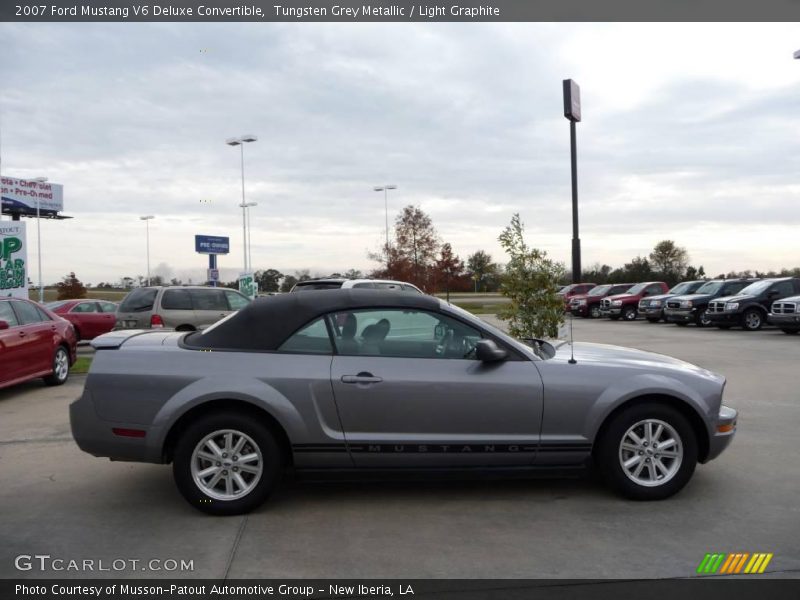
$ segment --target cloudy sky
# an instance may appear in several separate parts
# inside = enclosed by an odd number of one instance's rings
[[[483,248],[503,263],[497,237],[514,212],[522,213],[529,241],[569,265],[571,226],[568,122],[562,116],[561,80],[570,76],[581,85],[584,121],[578,125],[581,232],[584,266],[599,262],[619,266],[635,255],[646,255],[660,239],[673,239],[711,274],[734,269],[773,269],[800,265],[800,62],[791,58],[800,45],[798,24],[138,24],[1,24],[3,58],[0,62],[0,121],[2,125],[2,174],[21,178],[43,176],[64,185],[65,211],[73,220],[42,223],[44,281],[51,283],[72,269],[87,283],[145,273],[145,225],[137,216],[151,213],[151,266],[158,274],[200,279],[206,259],[194,253],[193,234],[230,235],[233,252],[220,260],[224,278],[233,279],[242,264],[239,152],[223,143],[227,137],[253,132],[260,140],[245,147],[246,197],[259,203],[252,213],[252,254],[255,268],[308,269],[314,274],[374,267],[366,255],[379,247],[384,234],[384,198],[371,187],[388,182],[399,186],[390,196],[390,219],[405,205],[414,203],[430,214],[439,233],[462,257]],[[35,245],[35,224],[29,222],[29,241]]]

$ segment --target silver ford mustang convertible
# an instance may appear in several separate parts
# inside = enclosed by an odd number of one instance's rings
[[[289,468],[298,473],[331,474],[451,470],[511,472],[573,470],[596,464],[610,485],[626,497],[641,500],[663,499],[679,491],[691,477],[696,465],[717,457],[730,442],[736,430],[737,411],[722,405],[724,377],[674,358],[621,347],[583,343],[554,345],[540,340],[517,341],[466,312],[429,296],[356,289],[274,296],[260,299],[202,332],[116,331],[94,339],[96,354],[81,397],[70,406],[72,432],[81,450],[114,460],[172,463],[179,492],[196,508],[214,514],[239,514],[259,507]]]

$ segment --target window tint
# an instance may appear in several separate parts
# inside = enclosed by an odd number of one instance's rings
[[[732,295],[737,293],[745,287],[749,285],[749,282],[732,282],[727,284],[726,284],[722,293],[724,295]]]
[[[399,291],[402,289],[400,285],[395,283],[385,282],[375,282],[375,286],[377,289],[390,290],[395,290]]]
[[[331,317],[334,327],[337,352],[344,355],[385,356],[411,358],[449,358],[453,359],[474,358],[474,348],[481,335],[479,331],[447,316],[417,310],[385,309],[334,313]]]
[[[120,312],[140,312],[151,311],[157,294],[157,289],[153,288],[139,288],[130,292],[123,300],[120,306]]]
[[[249,304],[249,300],[243,295],[232,290],[225,290],[224,292],[227,298],[230,310],[239,310],[243,308]]]
[[[0,301],[0,320],[5,321],[9,324],[9,327],[13,327],[18,325],[19,323],[15,313],[14,312],[11,307],[11,303],[7,301]]]
[[[115,313],[117,309],[117,305],[113,303],[109,302],[100,302],[101,312],[106,313]]]
[[[41,307],[37,306],[35,307],[40,317],[41,322],[42,321],[52,321],[52,319]]]
[[[165,291],[161,300],[161,308],[168,310],[193,310],[192,299],[187,289],[170,289]]]
[[[18,302],[14,302],[13,307],[18,317],[19,322],[23,324],[32,324],[42,322],[42,319],[40,314],[35,305],[27,302],[22,301]]]
[[[775,298],[784,298],[790,296],[794,293],[794,287],[791,281],[782,281],[777,283],[770,289],[770,293],[775,293]]]
[[[76,313],[89,313],[98,312],[96,304],[93,302],[85,302],[75,305],[69,312]]]
[[[653,284],[655,285],[648,286],[647,291],[648,295],[656,295],[661,294],[663,293],[661,285],[657,285]]]
[[[319,318],[308,325],[302,328],[287,339],[277,350],[281,352],[311,354],[332,354],[333,351],[328,332],[327,327],[323,318]]]
[[[422,293],[417,288],[411,285],[407,284],[403,284],[402,286],[402,290],[407,292],[418,293]]]
[[[194,289],[189,291],[191,297],[194,310],[203,310],[228,311],[228,305],[222,290],[216,289]]]

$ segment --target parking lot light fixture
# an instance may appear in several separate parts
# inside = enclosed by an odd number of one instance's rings
[[[41,242],[40,219],[40,200],[37,192],[36,204],[37,230],[37,249],[38,273],[39,303],[44,303],[44,298],[42,276],[42,263]],[[45,177],[39,177],[31,180],[38,183],[45,183],[49,180]]]
[[[241,154],[241,174],[242,196],[242,203],[238,206],[242,207],[243,227],[243,240],[244,262],[244,273],[248,273],[248,252],[247,229],[247,225],[245,193],[244,164],[244,144],[258,141],[257,136],[252,134],[244,134],[244,135],[227,139],[226,144],[230,146],[239,146]]]
[[[147,277],[147,285],[149,288],[151,282],[150,277],[150,264],[149,241],[149,220],[155,219],[155,215],[148,215],[144,216],[140,216],[140,220],[145,221],[146,225],[146,243]]]
[[[387,254],[389,247],[389,234],[388,211],[388,191],[397,189],[397,185],[391,184],[381,186],[376,186],[372,189],[377,192],[384,192],[385,208],[385,222],[386,248]]]
[[[250,217],[250,208],[258,205],[258,203],[251,201],[252,202],[242,203],[239,206],[247,211],[246,226],[246,245],[249,265],[252,270],[252,257]]]

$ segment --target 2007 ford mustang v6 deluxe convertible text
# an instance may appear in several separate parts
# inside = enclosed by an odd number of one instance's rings
[[[721,404],[725,378],[693,365],[662,355],[613,346],[575,343],[570,361],[570,345],[533,340],[521,343],[462,310],[430,296],[357,289],[281,295],[260,299],[202,332],[114,331],[94,339],[96,354],[81,397],[70,406],[73,437],[86,453],[118,460],[173,464],[175,481],[183,496],[198,509],[215,514],[239,514],[261,505],[289,467],[298,472],[443,470],[486,471],[562,470],[597,465],[610,485],[630,499],[653,500],[669,497],[688,483],[697,463],[714,459],[732,441],[738,412]]]

